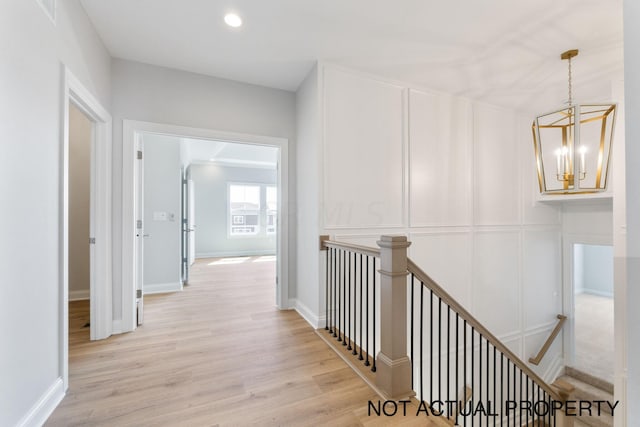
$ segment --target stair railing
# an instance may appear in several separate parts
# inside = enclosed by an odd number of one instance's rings
[[[329,236],[321,236],[320,248],[325,251],[325,327],[322,335],[345,360],[358,360],[358,365],[350,364],[384,399],[397,400],[414,397],[452,425],[474,426],[507,425],[541,425],[571,427],[572,419],[559,410],[552,411],[553,404],[570,400],[572,389],[561,381],[549,385],[448,293],[407,257],[407,249],[410,245],[405,236],[382,236],[378,243],[379,249],[329,240]],[[362,374],[363,366],[368,372]]]

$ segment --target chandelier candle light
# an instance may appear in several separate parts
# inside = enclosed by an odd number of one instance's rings
[[[578,50],[574,49],[561,53],[561,60],[568,60],[568,89],[569,95],[567,107],[536,117],[532,126],[535,155],[540,193],[545,194],[568,194],[601,192],[606,190],[615,121],[616,104],[574,104],[572,97],[572,78],[571,59],[578,55]]]

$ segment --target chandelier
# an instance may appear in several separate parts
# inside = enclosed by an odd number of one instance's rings
[[[574,49],[561,54],[561,60],[568,60],[568,97],[567,107],[535,117],[532,127],[536,163],[540,193],[547,194],[593,193],[606,190],[615,120],[616,104],[574,104],[572,96],[572,78],[571,59],[578,55],[578,50]]]

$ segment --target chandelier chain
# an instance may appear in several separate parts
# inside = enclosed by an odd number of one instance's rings
[[[572,104],[572,78],[571,57],[569,57],[568,60],[568,103],[570,107]]]

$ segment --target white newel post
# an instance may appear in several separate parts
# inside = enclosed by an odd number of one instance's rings
[[[388,399],[398,400],[413,395],[411,380],[411,362],[407,354],[407,249],[411,244],[405,236],[393,235],[384,235],[377,243],[380,248],[381,265],[379,270],[381,279],[380,308],[380,333],[381,349],[377,356],[377,363],[376,384]]]

